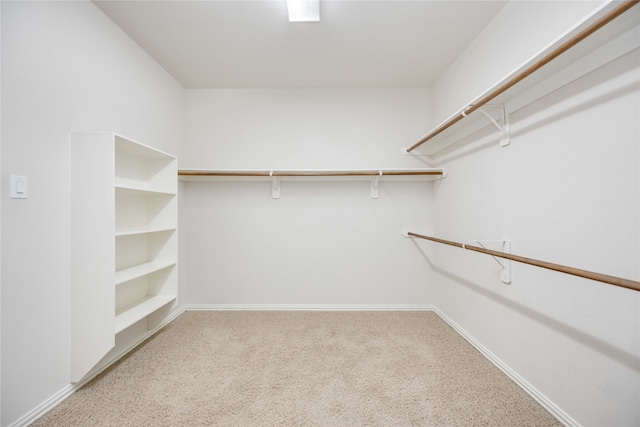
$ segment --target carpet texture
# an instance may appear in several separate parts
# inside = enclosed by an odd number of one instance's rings
[[[433,312],[318,312],[230,311],[226,312],[186,312],[32,425],[37,426],[245,426],[291,425],[312,426],[465,426],[555,426],[561,424],[470,345]]]

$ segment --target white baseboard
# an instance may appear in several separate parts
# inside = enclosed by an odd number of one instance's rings
[[[329,304],[186,304],[185,311],[263,311],[432,311],[435,306],[426,304],[408,305],[379,304],[365,305]]]
[[[138,340],[99,365],[91,371],[78,383],[73,383],[68,385],[20,418],[8,427],[26,427],[44,415],[98,375],[108,368],[143,342],[163,327],[167,325],[185,311],[184,307],[180,307],[171,313],[155,328],[144,335]]]
[[[581,425],[575,420],[527,381],[495,355],[481,344],[466,331],[445,314],[436,307],[432,310],[459,334],[506,375],[556,418],[565,425],[571,427],[580,427]]]

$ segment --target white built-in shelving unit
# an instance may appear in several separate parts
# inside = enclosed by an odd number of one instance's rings
[[[71,137],[71,198],[72,354],[72,381],[79,381],[114,346],[115,335],[177,300],[177,161],[174,156],[115,134],[74,133]]]

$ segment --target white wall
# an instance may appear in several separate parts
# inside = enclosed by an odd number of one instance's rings
[[[182,234],[186,234],[188,258],[185,265],[189,275],[186,302],[203,304],[422,305],[431,303],[428,285],[428,269],[417,250],[400,235],[402,226],[431,227],[431,183],[380,182],[380,199],[370,199],[368,182],[283,182],[281,200],[270,199],[270,182],[188,182],[186,186]],[[181,168],[334,169],[423,167],[421,162],[402,155],[400,148],[417,139],[430,125],[429,90],[187,90],[185,115],[186,143],[180,162]]]
[[[432,124],[430,94],[429,89],[350,89],[280,90],[225,89],[221,90],[186,90],[185,124],[186,140],[180,160],[180,168],[317,168],[322,169],[396,167],[419,167],[424,165],[415,159],[401,155],[401,148],[416,140],[426,132]]]
[[[640,280],[640,122],[640,58],[637,50],[512,114],[512,145],[500,149],[496,137],[481,137],[443,156],[438,164],[449,169],[451,175],[437,186],[434,198],[436,236],[462,242],[472,239],[512,239],[513,253],[636,280]],[[419,247],[437,252],[429,259],[439,276],[434,296],[437,307],[572,419],[585,426],[640,424],[640,293],[513,262],[513,284],[501,284],[495,262],[486,256],[425,242]],[[593,4],[545,2],[509,3],[492,23],[433,90],[439,105],[448,104],[445,95],[456,101],[469,100],[483,89],[475,82],[465,81],[456,86],[463,69],[476,71],[467,75],[488,76],[478,80],[498,80],[511,71],[512,64],[481,60],[504,45],[505,40],[489,36],[494,27],[510,35],[510,45],[523,41],[531,56],[565,28],[547,27],[547,16],[566,16],[566,28],[587,13]]]
[[[90,2],[3,2],[2,7],[2,268],[2,425],[10,424],[68,385],[70,368],[69,305],[69,132],[73,130],[113,131],[176,154],[182,133],[182,87],[178,84]],[[8,199],[9,174],[27,175],[29,179],[29,200]]]
[[[0,313],[0,361],[1,361],[2,349],[2,317]],[[1,160],[2,156],[1,145],[2,138],[1,127],[1,122],[0,124],[0,177],[2,170],[2,164]],[[2,9],[0,6],[0,48],[2,45]],[[2,71],[1,62],[2,64],[1,54],[0,55],[0,95],[2,92]],[[2,388],[0,385],[0,425],[2,418]],[[2,277],[1,273],[0,274],[0,309],[2,302],[1,296],[2,290],[1,282],[2,284]],[[0,197],[0,222],[1,222],[3,199],[4,198]],[[2,377],[1,362],[0,363],[0,384],[2,384]],[[0,255],[0,271],[2,271],[2,258]],[[0,102],[0,118],[2,117],[1,106],[2,102]],[[1,244],[1,237],[0,240],[0,254],[2,253]],[[0,196],[3,192],[3,190],[0,190]],[[1,232],[1,226],[0,228],[0,234]]]

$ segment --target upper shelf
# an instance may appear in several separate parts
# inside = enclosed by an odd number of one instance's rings
[[[446,171],[442,169],[393,169],[341,170],[201,170],[183,169],[178,171],[179,180],[187,181],[272,181],[272,197],[276,199],[280,198],[280,181],[356,181],[367,180],[371,181],[371,198],[377,199],[379,194],[378,187],[379,180],[424,181],[433,180],[446,177]]]
[[[371,169],[349,170],[208,170],[182,169],[178,172],[179,179],[185,181],[243,180],[258,181],[267,181],[275,177],[279,179],[300,181],[309,180],[370,180],[377,177],[386,180],[434,180],[446,176],[446,172],[442,169]]]
[[[120,193],[124,193],[144,195],[150,195],[157,196],[155,195],[166,196],[173,196],[177,193],[174,191],[169,191],[153,189],[143,188],[145,187],[135,186],[121,185],[116,182],[115,190]]]
[[[639,47],[640,43],[640,13],[625,13],[639,2],[626,0],[621,2],[611,1],[605,3],[545,48],[463,107],[411,146],[402,150],[409,155],[423,155],[432,156],[473,133],[489,125],[495,125],[500,133],[500,143],[504,146],[509,144],[509,114],[562,87],[569,83]],[[606,25],[614,20],[616,25]]]
[[[118,134],[114,134],[116,150],[123,153],[126,153],[131,156],[155,160],[167,161],[175,160],[175,156],[155,148],[124,137]]]

